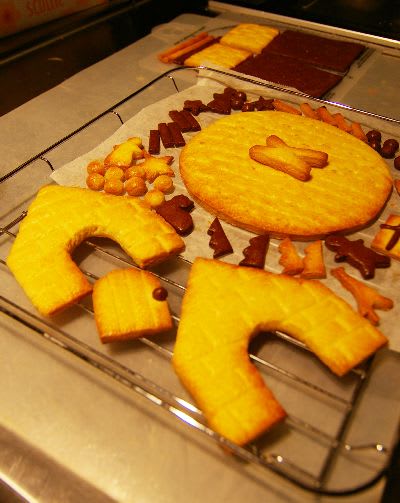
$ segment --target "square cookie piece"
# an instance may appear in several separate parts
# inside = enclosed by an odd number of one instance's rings
[[[272,53],[264,52],[254,58],[250,58],[233,68],[233,70],[256,77],[288,87],[293,87],[304,93],[317,98],[321,97],[325,94],[341,80],[341,76],[324,71],[292,58]]]
[[[216,43],[194,54],[185,60],[184,63],[187,66],[197,66],[211,64],[217,65],[226,68],[232,68],[251,56],[250,52],[245,50],[226,46],[220,43]]]
[[[326,38],[298,31],[287,30],[279,35],[266,47],[265,51],[292,57],[310,64],[323,68],[343,73],[347,70],[364,49],[363,45],[356,43]]]
[[[258,54],[279,34],[279,30],[271,27],[249,23],[242,23],[233,28],[220,39],[221,44],[237,48],[246,50],[253,53]]]
[[[372,241],[371,246],[374,250],[389,256],[400,261],[400,216],[391,214],[387,219],[385,223],[380,226],[381,228]]]
[[[172,328],[172,321],[165,295],[166,290],[162,288],[159,280],[152,274],[146,271],[131,268],[113,270],[95,283],[93,291],[93,302],[94,314],[100,338],[103,343],[121,340],[133,339],[158,333]]]

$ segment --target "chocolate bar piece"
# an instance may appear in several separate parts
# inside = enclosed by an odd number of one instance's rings
[[[171,148],[175,146],[175,144],[174,139],[170,130],[167,124],[165,123],[161,123],[159,124],[158,125],[158,129],[161,139],[162,142],[165,148]]]
[[[156,155],[160,153],[160,134],[158,130],[150,130],[149,137],[149,141],[148,152],[153,155]]]
[[[167,124],[168,127],[172,135],[175,147],[183,147],[186,143],[184,138],[183,138],[181,130],[179,126],[176,122],[172,122]]]

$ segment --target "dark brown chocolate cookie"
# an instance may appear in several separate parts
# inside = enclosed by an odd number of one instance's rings
[[[386,268],[390,266],[390,258],[380,254],[365,246],[362,239],[352,241],[343,236],[337,235],[331,235],[326,238],[325,244],[328,249],[335,252],[335,261],[340,262],[347,261],[349,264],[358,269],[364,279],[370,279],[374,277],[376,268]]]
[[[215,218],[209,228],[207,232],[211,237],[209,242],[209,246],[214,250],[213,258],[217,258],[222,256],[233,252],[232,247],[224,231],[218,218]]]
[[[269,53],[262,53],[239,64],[233,70],[285,86],[293,87],[305,93],[314,97],[321,97],[341,80],[341,76],[337,74],[327,72],[318,68],[296,59],[279,54]]]
[[[156,208],[156,212],[166,220],[176,231],[179,235],[188,235],[193,229],[193,220],[190,213],[194,207],[193,201],[183,194],[175,196],[161,204],[160,206]]]
[[[273,39],[266,47],[263,52],[270,54],[273,53],[291,57],[296,59],[318,67],[340,72],[345,72],[357,57],[361,54],[365,47],[361,44],[323,37],[316,35],[299,31],[290,30],[286,30]]]
[[[253,267],[263,269],[265,265],[266,254],[267,254],[269,243],[269,236],[265,234],[263,235],[259,235],[250,239],[249,242],[249,246],[243,250],[244,259],[240,261],[239,265],[244,266]]]

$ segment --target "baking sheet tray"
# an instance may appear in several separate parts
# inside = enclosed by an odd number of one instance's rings
[[[392,104],[397,102],[397,77],[400,70],[400,41],[370,35],[317,23],[292,18],[267,12],[256,12],[251,9],[230,6],[219,2],[210,2],[210,8],[219,11],[220,15],[215,18],[202,20],[200,24],[186,25],[177,21],[156,27],[151,34],[155,41],[163,41],[171,47],[193,36],[202,31],[206,31],[217,37],[221,36],[237,24],[244,22],[251,22],[276,28],[281,31],[288,30],[298,30],[318,36],[351,42],[362,43],[365,47],[363,54],[353,63],[341,82],[326,94],[323,98],[345,103],[351,106],[386,116],[400,119],[400,110]],[[165,71],[168,66],[158,60],[157,55],[161,50],[156,50],[140,59],[138,63],[140,67],[148,69],[156,69],[161,73]]]
[[[269,385],[289,411],[289,421],[285,425],[264,437],[248,450],[237,449],[238,456],[278,472],[311,490],[342,493],[359,489],[379,477],[388,459],[390,448],[396,439],[399,410],[395,388],[387,387],[383,393],[369,395],[368,390],[375,379],[381,379],[397,361],[391,351],[382,351],[372,364],[373,371],[365,374],[363,369],[342,380],[336,379],[303,348],[270,336],[255,348],[253,358],[265,376]],[[81,358],[112,375],[115,379],[159,405],[217,442],[226,443],[204,427],[201,417],[184,404],[191,401],[171,370],[169,361],[174,341],[174,333],[152,339],[155,344],[137,341],[104,347],[99,343],[90,309],[90,300],[62,315],[49,324],[41,321],[16,285],[14,280],[3,264],[2,270],[8,298],[2,298],[2,310],[36,328],[38,332],[50,334],[50,339]],[[49,181],[50,167],[57,167],[57,157],[65,158],[68,151],[72,160],[78,153],[83,155],[116,132],[120,119],[127,121],[145,105],[152,103],[163,96],[174,100],[181,97],[176,93],[197,81],[191,70],[170,72],[92,123],[56,146],[3,182],[2,186],[8,198],[2,208],[3,227],[22,212],[40,185]],[[119,249],[105,242],[96,242],[94,246],[85,244],[75,257],[83,269],[96,277],[116,267],[125,267],[127,258]],[[171,308],[177,317],[187,275],[190,268],[190,256],[158,267],[154,272],[162,276],[170,292]],[[265,91],[295,102],[303,97],[268,87]],[[4,260],[13,237],[4,232],[1,253]],[[378,404],[381,411],[379,430],[369,411]],[[210,220],[210,216],[205,215],[196,222],[198,236]],[[31,168],[44,174],[32,186],[30,174]],[[362,114],[367,124],[383,119]],[[204,256],[210,256],[207,239],[202,242]],[[386,130],[388,135],[396,124],[384,120]],[[273,262],[267,262],[267,268],[274,270]],[[352,472],[352,480],[348,481],[349,466]],[[248,234],[238,237],[247,242]],[[9,232],[16,232],[16,226],[11,226]],[[143,385],[144,381],[149,382],[150,389]],[[350,110],[349,115],[360,113]],[[387,405],[393,401],[397,406]]]

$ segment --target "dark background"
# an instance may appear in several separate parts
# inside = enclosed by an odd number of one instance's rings
[[[152,27],[168,21],[183,13],[194,13],[213,16],[206,0],[115,0],[104,6],[97,7],[0,39],[0,116],[59,83],[76,73],[141,38],[150,32]],[[265,11],[385,37],[400,41],[400,0],[231,0],[224,2]]]

